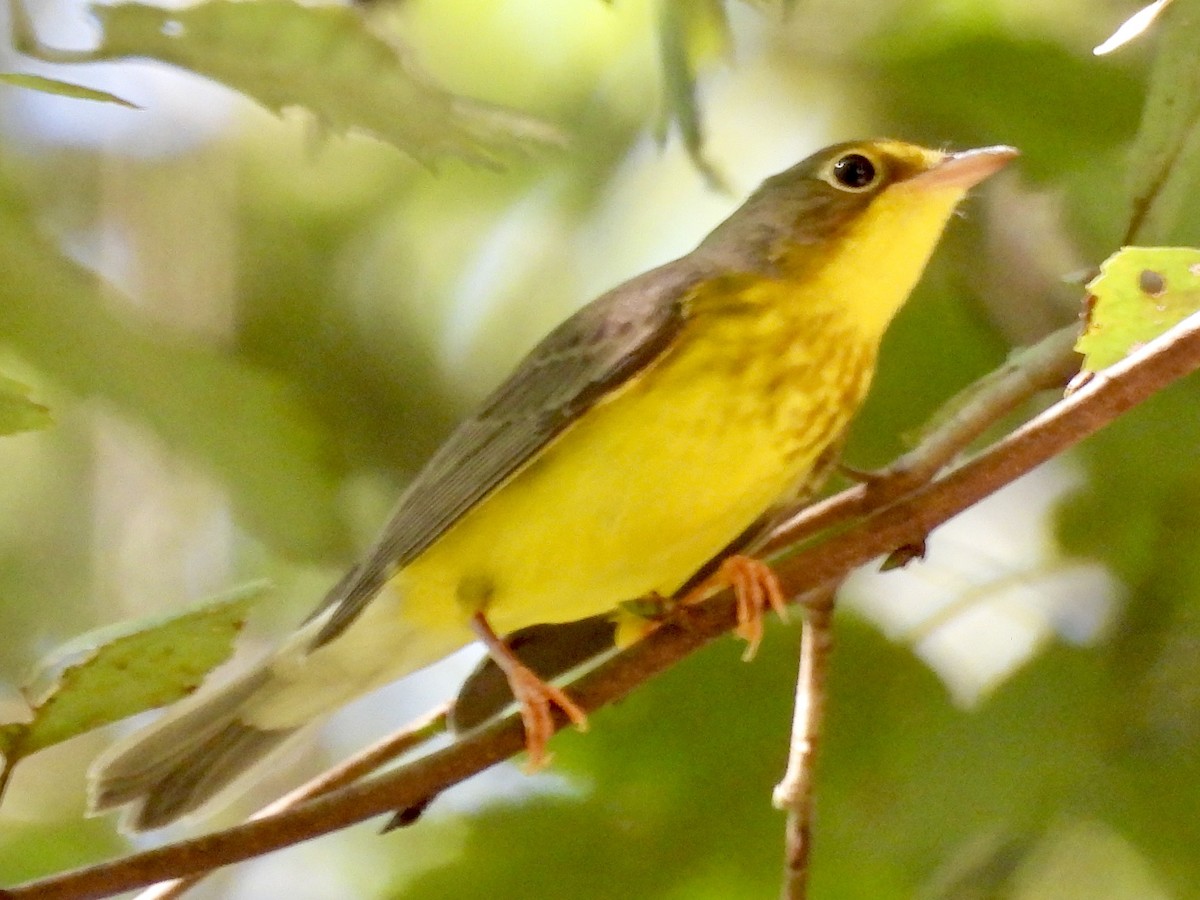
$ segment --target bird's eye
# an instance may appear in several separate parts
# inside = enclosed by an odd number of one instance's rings
[[[835,161],[829,171],[834,185],[843,189],[856,192],[865,191],[874,185],[878,178],[879,174],[876,164],[868,157],[861,153],[853,152],[846,154]]]

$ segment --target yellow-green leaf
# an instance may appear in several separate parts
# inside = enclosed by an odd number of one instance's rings
[[[426,163],[449,155],[488,164],[531,144],[559,143],[559,133],[547,124],[518,112],[451,94],[418,73],[395,41],[373,31],[360,10],[345,6],[303,6],[290,0],[209,0],[194,6],[170,10],[137,2],[91,8],[102,29],[102,39],[91,60],[148,56],[226,84],[275,112],[297,106],[309,109],[326,129],[338,132],[358,130],[390,143]]]
[[[5,756],[4,780],[18,760],[75,736],[129,716],[176,701],[194,691],[210,671],[228,658],[250,609],[265,594],[266,584],[259,581],[173,615],[123,623],[79,636],[50,653],[22,689],[34,713],[31,721],[0,726],[0,750]]]
[[[113,103],[134,109],[141,109],[137,105],[111,93],[67,82],[26,73],[0,73],[0,83],[65,97],[101,102]]]
[[[16,381],[0,375],[0,435],[4,435],[49,427],[52,422],[48,409],[29,398],[29,388]]]
[[[1127,247],[1112,255],[1102,264],[1100,274],[1086,286],[1091,296],[1085,329],[1075,348],[1085,356],[1084,370],[1093,372],[1111,365],[1200,309],[1200,249]]]

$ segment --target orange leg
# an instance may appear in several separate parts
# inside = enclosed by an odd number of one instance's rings
[[[519,707],[526,737],[526,746],[529,757],[529,770],[536,770],[550,761],[545,747],[556,729],[551,708],[556,706],[563,711],[575,726],[582,731],[587,729],[587,717],[584,711],[560,689],[544,681],[523,663],[494,631],[481,611],[472,616],[472,628],[485,646],[491,658],[504,673]]]
[[[728,587],[734,591],[737,607],[737,635],[748,642],[742,658],[748,661],[754,657],[763,635],[763,615],[768,607],[774,610],[784,622],[788,620],[787,599],[773,570],[763,562],[744,555],[734,555],[725,559],[715,571],[687,593],[680,603],[686,604],[700,602],[717,591]]]

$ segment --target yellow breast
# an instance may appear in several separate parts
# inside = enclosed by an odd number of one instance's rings
[[[756,279],[740,284],[709,285],[699,296],[683,333],[670,351],[628,386],[589,411],[534,462],[467,515],[397,577],[406,617],[442,626],[456,605],[460,622],[481,608],[501,634],[533,623],[575,620],[653,591],[668,595],[807,475],[818,456],[840,434],[866,391],[876,349],[832,308],[797,301],[793,284]]]

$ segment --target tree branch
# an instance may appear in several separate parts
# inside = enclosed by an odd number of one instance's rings
[[[849,571],[900,546],[920,543],[936,526],[1088,436],[1167,385],[1200,368],[1200,315],[1194,315],[1120,362],[951,473],[868,516],[847,529],[782,561],[777,569],[790,595],[801,597],[843,578]],[[524,744],[518,716],[508,716],[404,767],[341,789],[280,814],[214,833],[32,882],[0,892],[8,900],[79,900],[109,896],[166,879],[205,871],[264,854],[373,817],[423,804],[449,787],[519,752]],[[735,625],[734,601],[727,592],[683,611],[684,624],[666,624],[642,641],[588,673],[572,684],[571,695],[588,712],[617,700]]]
[[[264,807],[249,818],[253,821],[276,815],[312,799],[358,781],[446,730],[449,704],[442,704],[395,732],[388,735]],[[134,900],[175,900],[201,881],[212,869],[189,876],[157,883],[140,893]]]

